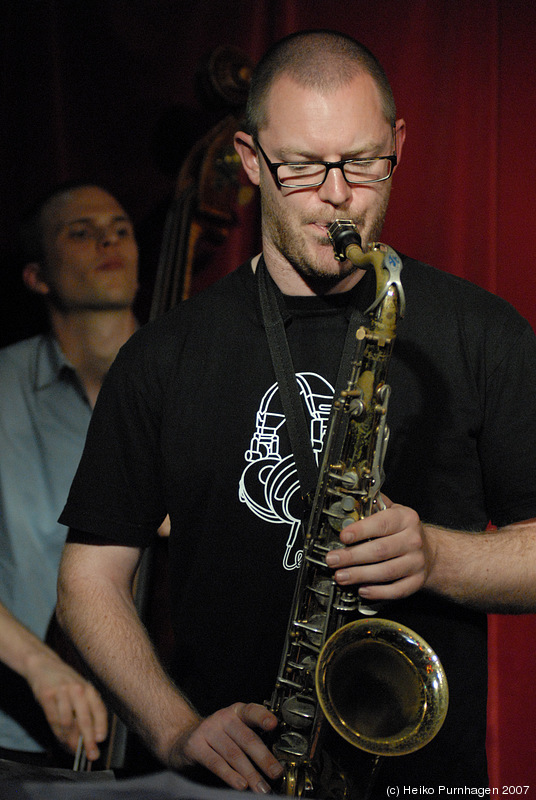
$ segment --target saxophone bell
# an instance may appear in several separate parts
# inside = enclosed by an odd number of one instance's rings
[[[326,643],[319,657],[316,670],[316,694],[325,717],[338,734],[360,750],[379,756],[397,756],[409,754],[421,748],[434,738],[444,722],[448,707],[448,688],[445,672],[436,654],[425,640],[409,628],[391,620],[375,618],[352,621],[338,629]]]

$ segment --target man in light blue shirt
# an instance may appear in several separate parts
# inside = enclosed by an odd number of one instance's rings
[[[56,601],[56,576],[66,532],[57,522],[81,454],[93,405],[106,373],[120,347],[138,326],[132,308],[137,289],[138,249],[129,217],[115,198],[98,186],[82,184],[55,190],[29,217],[21,235],[26,264],[22,276],[28,288],[44,297],[51,331],[0,350],[0,661],[0,757],[36,761],[30,754],[46,755],[51,729],[63,746],[73,751],[82,735],[89,759],[98,757],[97,743],[106,736],[106,712],[97,691],[43,643]]]

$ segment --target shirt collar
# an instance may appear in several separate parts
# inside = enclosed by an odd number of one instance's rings
[[[40,390],[48,387],[65,376],[71,376],[76,380],[76,374],[74,368],[68,361],[55,338],[49,334],[42,336],[37,348],[35,368],[35,389]]]

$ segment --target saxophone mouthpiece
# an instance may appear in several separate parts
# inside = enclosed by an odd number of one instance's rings
[[[361,238],[354,224],[351,220],[335,220],[330,226],[328,230],[328,236],[334,249],[334,256],[336,260],[341,261],[351,258],[347,251],[351,247],[357,247],[362,255],[363,251]]]

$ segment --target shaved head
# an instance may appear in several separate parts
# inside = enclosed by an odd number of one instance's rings
[[[289,36],[274,45],[259,62],[253,73],[246,112],[246,123],[248,131],[254,138],[267,123],[267,101],[270,90],[275,81],[284,74],[304,86],[322,92],[333,91],[348,83],[360,72],[367,72],[375,82],[381,98],[383,112],[391,127],[396,123],[396,109],[391,88],[383,68],[372,53],[363,45],[347,35],[327,30],[298,32]]]

